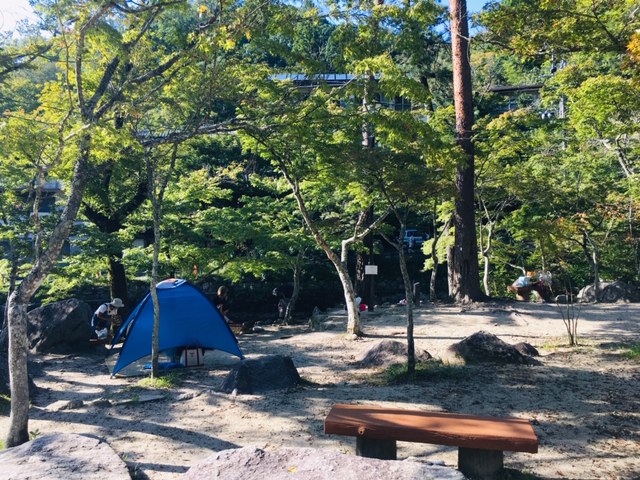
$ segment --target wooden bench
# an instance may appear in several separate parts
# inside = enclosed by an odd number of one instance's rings
[[[356,437],[356,455],[365,457],[396,460],[396,441],[427,443],[459,447],[458,454],[458,469],[466,476],[483,480],[497,478],[503,469],[503,451],[513,451],[538,453],[538,439],[529,421],[515,418],[499,418],[371,406],[338,404],[333,406],[325,420],[324,433]]]

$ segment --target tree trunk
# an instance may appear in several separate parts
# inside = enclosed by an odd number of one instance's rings
[[[365,267],[371,263],[371,256],[373,252],[373,234],[368,234],[363,240],[364,246],[366,250],[365,252],[359,251],[356,255],[356,276],[354,286],[357,294],[361,296],[364,303],[369,304],[369,293],[367,287],[367,277],[365,274]],[[369,208],[360,214],[364,217],[362,224],[366,227],[370,226],[373,219],[373,208]]]
[[[415,356],[414,328],[413,309],[413,293],[411,280],[408,271],[404,249],[402,243],[402,238],[399,239],[398,249],[400,261],[400,268],[405,289],[406,308],[407,318],[407,370],[409,374],[415,372],[416,361]],[[404,227],[400,229],[404,236]]]
[[[490,291],[489,282],[490,262],[490,258],[488,253],[483,253],[484,267],[483,282],[486,296],[490,296],[491,295]]]
[[[152,300],[154,313],[154,318],[152,336],[152,361],[151,378],[158,378],[159,374],[159,339],[160,317],[160,306],[157,291],[160,245],[160,207],[155,200],[155,194],[153,197],[154,237],[152,271],[150,288],[150,292]]]
[[[491,292],[489,284],[489,277],[491,265],[491,258],[493,237],[493,233],[495,225],[495,221],[493,221],[487,217],[488,221],[487,225],[488,229],[486,243],[482,251],[484,266],[483,281],[485,293],[487,296],[491,296]]]
[[[347,270],[344,265],[334,263],[343,288],[348,318],[347,333],[359,336],[363,334],[360,329],[360,316],[358,307],[355,300],[355,291]]]
[[[126,305],[128,305],[128,295],[126,275],[123,263],[123,255],[121,251],[109,256],[110,291],[111,298],[121,298]]]
[[[13,242],[9,239],[9,245],[8,260],[10,264],[9,273],[9,284],[7,292],[7,300],[4,307],[3,320],[0,329],[0,351],[4,352],[8,352],[8,329],[9,307],[8,299],[15,289],[18,275],[18,258],[14,255],[15,251],[14,252]]]
[[[347,329],[347,334],[353,334],[358,336],[362,335],[360,328],[360,317],[358,308],[355,299],[355,291],[350,277],[345,262],[335,254],[329,245],[315,228],[307,213],[301,196],[294,190],[294,194],[298,202],[305,221],[312,232],[317,243],[323,250],[336,269],[343,288],[344,295],[348,318]],[[348,248],[343,241],[342,256],[346,258]]]
[[[455,248],[453,268],[454,297],[457,302],[465,302],[480,299],[482,295],[480,289],[477,240],[476,235],[474,193],[475,170],[474,165],[474,150],[472,140],[472,131],[474,122],[469,43],[469,37],[466,0],[451,0],[450,5],[452,48],[453,82],[457,141],[464,153],[464,159],[457,168],[456,181],[457,196],[455,203]]]
[[[365,252],[358,252],[356,256],[356,268],[355,291],[361,296],[363,303],[369,306],[371,312],[374,304],[373,293],[373,276],[365,274],[366,266],[372,264],[373,254],[373,235],[371,232],[362,240],[365,248]],[[363,224],[366,228],[371,224],[373,217],[373,208],[368,208],[363,214],[365,217]]]
[[[433,252],[434,248],[432,250],[433,267],[432,272],[430,279],[429,290],[430,299],[431,303],[435,303],[437,299],[437,274],[439,266],[439,260],[437,252]]]
[[[297,301],[299,295],[301,282],[302,273],[302,269],[304,261],[305,251],[300,251],[296,257],[296,261],[293,272],[293,289],[291,297],[287,305],[284,320],[284,324],[290,324]]]
[[[594,287],[595,301],[598,302],[600,298],[601,290],[599,270],[600,263],[599,260],[599,253],[597,247],[594,245],[592,245],[592,260],[594,279]]]
[[[367,252],[358,252],[356,259],[356,279],[355,286],[356,292],[362,299],[362,301],[372,309],[374,300],[372,297],[374,278],[365,274],[365,269],[366,265],[370,264],[373,254],[373,232],[362,239]],[[365,123],[362,130],[362,144],[365,151],[373,153],[376,146],[376,140],[374,128],[371,124]],[[366,115],[371,105],[375,108],[372,99],[375,80],[373,75],[369,75],[365,84],[362,102],[362,111]],[[374,213],[372,206],[368,209],[360,214],[364,216],[362,224],[367,228],[372,222]],[[376,0],[376,5],[382,5],[384,0]],[[377,24],[375,30],[377,32]]]
[[[80,141],[80,153],[75,168],[68,199],[59,221],[49,237],[46,250],[37,257],[31,270],[8,298],[8,314],[7,321],[9,337],[9,367],[11,402],[10,426],[5,442],[7,448],[19,445],[29,440],[28,426],[29,394],[27,363],[28,350],[27,327],[27,308],[30,300],[56,263],[61,250],[68,237],[78,212],[88,175],[88,163],[91,141],[89,134],[85,134]]]
[[[583,230],[582,233],[583,237],[583,241],[581,245],[587,261],[591,266],[593,274],[593,279],[595,302],[599,302],[601,288],[599,275],[600,265],[599,249],[587,231]]]
[[[164,175],[160,171],[160,165],[161,157],[153,159],[153,153],[149,147],[146,152],[146,160],[148,188],[148,195],[152,205],[154,237],[152,271],[150,291],[154,308],[154,319],[152,337],[152,366],[151,377],[156,379],[159,375],[159,353],[160,307],[157,292],[157,287],[159,271],[159,257],[161,249],[161,229],[163,200],[166,189],[174,171],[178,150],[178,145],[176,142],[172,147],[169,165]]]
[[[82,206],[82,212],[97,228],[102,233],[109,236],[110,240],[108,250],[110,293],[112,298],[120,298],[128,305],[128,295],[126,273],[122,262],[123,256],[123,251],[121,243],[114,234],[123,230],[126,219],[141,206],[147,198],[147,182],[140,181],[133,196],[116,208],[110,202],[100,208],[95,207],[84,202]],[[101,180],[99,187],[108,191],[113,180],[113,163],[104,170],[97,174],[105,176]]]
[[[360,336],[362,333],[360,329],[360,316],[359,307],[356,302],[356,293],[348,273],[347,263],[349,248],[354,238],[342,241],[341,256],[339,262],[334,263],[343,287],[345,298],[345,303],[347,310],[348,316],[347,333]]]
[[[317,244],[325,253],[336,269],[343,288],[346,309],[348,314],[347,333],[359,336],[363,334],[360,329],[360,320],[359,311],[355,301],[355,293],[352,282],[346,267],[346,258],[348,253],[348,249],[354,238],[342,242],[341,257],[339,258],[325,239],[318,230],[308,211],[297,182],[291,175],[284,162],[280,161],[279,166],[285,178],[291,187],[300,211],[306,224],[313,236]],[[383,215],[378,220],[382,221],[387,215]]]
[[[449,297],[452,301],[456,298],[457,292],[457,287],[455,283],[454,272],[454,266],[455,250],[453,246],[447,246],[447,271],[448,289]]]
[[[108,249],[109,277],[111,298],[122,298],[128,305],[128,295],[126,273],[122,263],[123,255],[122,245],[114,234],[123,230],[126,219],[141,206],[147,198],[147,182],[140,181],[133,195],[122,204],[116,208],[110,203],[98,208],[83,202],[82,212],[97,228],[102,233],[109,236],[110,242]],[[100,188],[109,190],[113,178],[113,163],[104,170],[97,174],[104,176],[100,183]]]
[[[356,292],[359,293],[362,298],[364,303],[367,303],[365,296],[366,282],[365,271],[365,267],[368,263],[368,255],[364,252],[356,252],[355,278],[354,287]]]
[[[8,299],[9,355],[9,370],[11,402],[10,425],[5,444],[7,448],[19,445],[29,441],[28,424],[29,397],[28,376],[28,363],[27,306],[32,295],[27,288],[22,295],[18,295],[16,290]]]

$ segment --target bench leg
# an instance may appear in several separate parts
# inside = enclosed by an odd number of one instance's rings
[[[495,450],[488,450],[460,447],[458,453],[458,469],[466,476],[474,480],[494,480],[498,478],[503,469],[503,452]]]
[[[396,440],[375,439],[358,436],[356,439],[356,455],[362,457],[375,458],[385,460],[396,460],[397,458]]]

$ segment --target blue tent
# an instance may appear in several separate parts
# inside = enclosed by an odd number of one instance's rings
[[[216,349],[244,358],[235,336],[215,306],[199,289],[182,279],[170,279],[158,283],[156,287],[160,306],[159,351],[185,347]],[[149,292],[135,308],[114,338],[112,346],[117,342],[124,332],[128,332],[113,370],[112,376],[128,365],[151,354],[154,316],[152,297]]]

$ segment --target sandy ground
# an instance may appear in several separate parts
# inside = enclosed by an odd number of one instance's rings
[[[90,433],[105,437],[130,466],[136,477],[161,480],[178,479],[192,465],[215,451],[243,446],[273,449],[280,447],[309,447],[354,452],[354,439],[323,434],[323,420],[333,403],[361,403],[497,416],[513,416],[530,420],[540,440],[539,454],[505,452],[505,466],[528,475],[520,478],[561,479],[640,479],[640,362],[625,358],[625,346],[640,341],[640,304],[586,305],[581,308],[578,330],[581,346],[568,349],[565,330],[559,310],[555,305],[500,303],[465,308],[457,306],[422,306],[416,311],[415,334],[417,351],[425,350],[438,359],[445,357],[446,347],[479,330],[492,333],[509,343],[528,342],[540,350],[542,367],[476,365],[441,369],[441,373],[422,383],[385,386],[371,380],[371,371],[355,367],[354,359],[384,339],[405,339],[406,324],[401,307],[381,307],[363,317],[362,326],[366,336],[356,342],[345,338],[346,318],[341,311],[329,312],[327,320],[335,329],[312,333],[304,326],[267,327],[264,333],[239,336],[240,346],[248,359],[273,354],[290,355],[301,376],[308,381],[299,388],[262,395],[230,395],[220,392],[219,385],[237,358],[214,352],[205,354],[205,367],[179,370],[180,386],[165,392],[143,391],[136,387],[139,377],[111,378],[104,359],[109,352],[103,347],[82,356],[35,356],[34,380],[41,389],[30,412],[29,431],[42,433],[62,432]],[[412,457],[457,466],[456,448],[398,442],[398,459]],[[158,392],[165,396],[161,400],[101,406],[89,403],[99,399],[119,400],[142,399]],[[81,399],[84,406],[60,410],[60,406]],[[9,418],[1,416],[0,429],[7,431]]]

